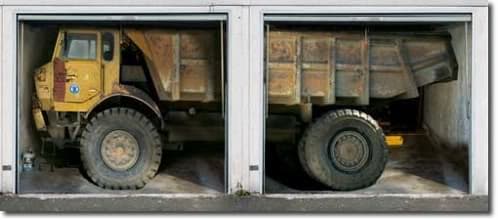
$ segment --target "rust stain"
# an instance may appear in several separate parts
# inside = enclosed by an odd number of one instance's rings
[[[414,35],[379,34],[367,35],[361,31],[330,31],[281,29],[275,28],[270,32],[267,46],[268,52],[268,94],[270,103],[291,105],[309,102],[316,104],[336,104],[336,98],[353,98],[359,100],[356,104],[369,104],[364,98],[388,98],[402,95],[407,90],[400,87],[400,75],[407,74],[407,65],[415,76],[415,83],[428,83],[437,81],[455,73],[449,73],[455,69],[430,72],[431,68],[441,68],[442,64],[452,63],[451,50],[447,46],[449,39],[440,36],[432,37]],[[130,37],[143,50],[147,57],[147,64],[161,100],[211,101],[220,92],[219,62],[219,45],[217,32],[212,30],[179,29],[143,29],[131,32]],[[399,55],[399,41],[406,50],[406,55]]]
[[[220,75],[219,77],[220,65],[218,32],[211,30],[191,30],[187,29],[183,30],[167,29],[139,29],[129,33],[130,38],[143,50],[150,50],[147,63],[157,90],[161,100],[175,101],[178,100],[201,101],[210,101],[220,93],[220,89],[215,85],[219,85]],[[138,35],[144,35],[145,41],[139,41]]]
[[[268,50],[268,91],[270,103],[290,105],[307,103],[310,99],[313,104],[333,104],[337,101],[336,97],[358,99],[353,104],[365,104],[364,98],[390,98],[402,95],[408,91],[405,84],[406,80],[414,80],[401,77],[409,71],[400,63],[402,59],[411,70],[410,74],[414,74],[415,84],[419,86],[446,79],[456,74],[455,69],[451,65],[456,61],[449,45],[449,38],[435,33],[427,35],[415,33],[397,34],[390,34],[386,33],[367,35],[363,32],[355,31],[332,31],[284,28],[273,27],[269,35]],[[398,41],[406,48],[406,57],[400,55]]]
[[[55,58],[54,61],[54,89],[53,87],[54,95],[54,100],[58,102],[64,102],[66,90],[65,85],[66,87],[66,75],[67,75],[64,63],[64,61],[59,58]]]

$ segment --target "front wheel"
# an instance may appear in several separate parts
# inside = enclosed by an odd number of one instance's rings
[[[134,189],[141,188],[154,177],[160,164],[162,151],[159,133],[151,121],[146,117],[140,113],[132,109],[126,108],[110,108],[95,115],[90,121],[85,128],[82,135],[80,152],[84,168],[91,180],[100,187],[112,189]]]
[[[388,155],[388,151],[385,144],[384,135],[381,129],[373,118],[365,113],[356,110],[346,109],[330,112],[319,118],[305,132],[299,144],[298,150],[300,161],[305,171],[314,179],[336,190],[353,190],[372,185],[380,176],[384,170]]]

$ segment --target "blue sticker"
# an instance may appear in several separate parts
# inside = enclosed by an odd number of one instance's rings
[[[76,84],[71,84],[69,88],[69,91],[73,94],[78,94],[80,90],[79,86]]]

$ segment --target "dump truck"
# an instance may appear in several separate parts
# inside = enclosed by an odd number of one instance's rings
[[[223,112],[225,91],[224,70],[224,27],[214,28],[121,27],[80,27],[66,26],[60,27],[51,61],[35,70],[34,77],[36,94],[33,103],[33,115],[36,127],[40,133],[61,148],[68,143],[78,143],[83,167],[91,181],[100,187],[112,189],[138,189],[154,178],[161,162],[163,146],[169,142],[182,140],[173,134],[176,130],[168,125],[181,118],[169,113],[174,111],[187,112],[190,116],[199,111]],[[302,167],[314,179],[336,190],[351,190],[371,185],[381,176],[388,158],[383,130],[373,118],[358,108],[370,105],[378,100],[408,99],[419,96],[418,88],[433,83],[456,79],[457,65],[448,34],[434,33],[369,33],[367,29],[356,31],[305,30],[289,28],[271,28],[267,26],[265,35],[265,73],[267,89],[268,115],[292,115],[306,130],[300,133],[297,153]],[[279,141],[269,133],[267,139]],[[267,122],[270,131],[273,123]],[[196,135],[185,135],[191,139]]]

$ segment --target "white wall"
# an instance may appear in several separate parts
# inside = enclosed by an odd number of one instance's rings
[[[248,174],[249,165],[246,157],[249,146],[247,135],[247,121],[250,115],[247,102],[249,94],[248,89],[248,46],[247,42],[248,32],[248,25],[247,7],[215,6],[187,7],[112,7],[108,6],[96,7],[37,6],[2,6],[2,33],[0,38],[3,45],[9,45],[2,48],[2,62],[0,78],[1,82],[0,93],[1,102],[0,115],[0,155],[2,159],[2,164],[10,166],[10,169],[1,171],[2,178],[0,192],[15,193],[16,179],[16,144],[16,127],[17,84],[16,77],[18,51],[16,47],[17,34],[17,23],[16,18],[18,13],[43,14],[48,13],[59,14],[63,13],[86,14],[94,14],[99,13],[103,14],[118,13],[126,14],[133,13],[147,14],[174,13],[225,13],[229,15],[227,28],[228,30],[227,71],[228,93],[227,112],[229,116],[227,125],[228,135],[228,164],[229,170],[228,174],[229,192],[234,192],[239,189],[250,190]],[[25,130],[26,126],[22,124],[20,129]]]
[[[228,37],[228,104],[228,143],[229,189],[231,193],[240,188],[254,192],[262,192],[263,177],[262,173],[263,155],[263,108],[257,107],[263,105],[262,58],[262,34],[253,34],[262,32],[262,15],[266,12],[317,13],[371,13],[471,13],[475,24],[472,28],[473,40],[473,54],[477,54],[472,61],[472,81],[476,86],[472,86],[472,136],[471,141],[472,163],[472,193],[487,194],[488,175],[487,177],[488,120],[487,55],[487,2],[483,0],[474,1],[468,0],[431,0],[409,1],[381,0],[374,1],[364,0],[343,1],[339,0],[322,1],[316,0],[305,1],[291,0],[265,1],[261,0],[186,0],[182,1],[166,0],[124,0],[90,1],[68,0],[41,0],[37,1],[19,0],[0,0],[0,23],[1,27],[0,44],[1,58],[0,69],[0,161],[2,166],[11,165],[12,170],[2,170],[0,176],[0,192],[15,192],[16,124],[16,94],[17,88],[16,75],[16,14],[21,13],[82,13],[86,14],[99,13],[138,13],[213,12],[229,12]],[[249,165],[257,165],[259,170],[249,172]],[[393,5],[398,7],[387,7]]]
[[[458,64],[458,80],[445,83],[438,83],[425,87],[424,92],[424,109],[423,113],[425,125],[429,128],[431,135],[440,142],[439,144],[451,150],[454,149],[466,153],[470,145],[471,106],[470,87],[471,74],[468,62],[470,57],[471,47],[470,49],[471,37],[470,27],[466,30],[467,26],[463,24],[457,25],[449,25],[448,30],[452,36],[452,44]]]
[[[5,152],[5,148],[1,143],[2,140],[0,135],[0,192],[2,192],[7,191],[4,186],[4,174],[2,166],[3,166],[4,162],[2,154]],[[3,40],[0,40],[0,74],[4,74],[3,73],[2,71],[3,67],[2,65],[3,63]],[[3,94],[0,87],[0,123],[3,121],[2,118],[2,114],[4,110],[3,103],[4,103],[3,96],[2,98]],[[3,36],[3,7],[0,6],[0,32],[0,36]],[[4,131],[3,130],[2,126],[0,125],[0,132]],[[0,5],[3,3],[2,0],[0,0]],[[0,79],[2,79],[1,75],[0,75]],[[0,84],[1,86],[1,81]]]
[[[196,6],[201,6],[214,5],[218,6],[241,5],[253,5],[257,6],[266,5],[309,5],[362,6],[480,6],[487,5],[487,0],[421,0],[417,1],[407,0],[378,0],[374,1],[370,0],[351,0],[347,1],[341,0],[273,0],[270,1],[266,0],[185,0],[181,1],[175,0],[88,0],[84,1],[78,0],[0,0],[0,4],[11,5],[60,5],[92,5],[96,6],[109,5],[117,5],[142,6],[146,5],[153,6],[187,6],[191,5]]]

